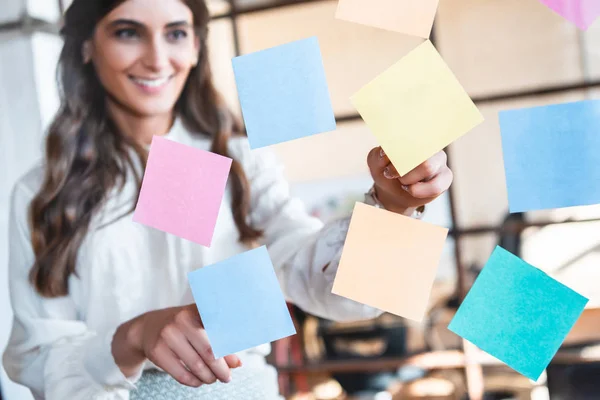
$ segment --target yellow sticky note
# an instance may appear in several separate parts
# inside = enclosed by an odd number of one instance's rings
[[[448,232],[448,229],[361,203],[356,203],[332,291],[333,293],[396,315],[420,322],[426,311],[432,286]]]
[[[343,20],[416,36],[424,38],[428,38],[431,32],[439,0],[339,0],[338,6],[336,14],[336,18]]]
[[[484,118],[430,41],[426,41],[362,88],[351,97],[351,101],[375,136],[397,170],[402,176],[410,171],[482,122]]]

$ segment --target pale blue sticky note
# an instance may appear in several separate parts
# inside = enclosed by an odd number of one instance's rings
[[[549,363],[582,312],[589,300],[502,248],[497,246],[492,255],[459,308],[448,329],[471,342],[486,352],[504,362],[509,366],[530,379],[537,380]]]
[[[317,37],[312,37],[234,58],[233,68],[243,115],[251,148],[255,149],[320,133],[335,130],[336,125]]]
[[[218,358],[251,348],[295,334],[296,332],[266,247],[263,246],[240,254],[218,263],[190,272],[188,278],[191,289],[215,356]]]
[[[500,113],[500,123],[510,212],[517,212],[564,207],[595,204],[600,203],[600,159],[598,151],[600,147],[600,100],[593,100],[539,107],[504,111]]]

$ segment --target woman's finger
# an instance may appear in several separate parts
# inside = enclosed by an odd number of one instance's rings
[[[367,156],[367,163],[372,174],[374,178],[382,175],[385,167],[390,163],[389,159],[381,147],[376,147],[371,149]]]
[[[393,164],[390,163],[384,168],[383,173],[384,177],[388,179],[398,179],[400,176]]]
[[[231,373],[230,368],[223,358],[215,359],[208,337],[204,329],[193,329],[187,336],[188,340],[205,363],[216,377],[218,379],[222,382],[226,383],[231,380]]]
[[[228,355],[224,357],[224,359],[229,368],[237,368],[242,366],[242,362],[241,361],[237,355]]]
[[[453,178],[453,173],[448,167],[444,167],[444,169],[436,176],[432,179],[426,182],[419,182],[412,185],[408,186],[407,190],[413,197],[423,199],[437,197],[450,188]]]
[[[208,384],[212,384],[216,382],[217,378],[203,360],[186,338],[184,334],[180,332],[180,337],[174,338],[168,343],[169,347],[193,374],[204,383]]]
[[[198,312],[197,308],[194,304],[190,304],[186,309],[187,313],[183,314],[179,322],[183,329],[188,341],[202,359],[204,363],[212,372],[214,376],[222,382],[226,383],[231,380],[231,374],[230,367],[224,359],[215,359],[208,337],[202,323],[201,317]],[[241,364],[237,356],[233,356],[232,362],[237,360],[237,364]]]
[[[202,385],[202,382],[183,366],[180,360],[170,348],[165,345],[161,345],[152,351],[149,357],[150,361],[151,361],[175,379],[180,384],[192,387],[198,387]]]
[[[418,183],[418,182],[430,180],[434,177],[439,174],[442,168],[446,167],[447,157],[446,153],[444,151],[440,151],[420,165],[400,178],[400,181],[403,185],[408,186]]]

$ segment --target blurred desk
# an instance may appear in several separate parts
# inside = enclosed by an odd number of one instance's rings
[[[309,374],[332,373],[365,372],[392,371],[404,366],[414,366],[426,370],[463,369],[467,364],[463,352],[458,350],[428,352],[407,357],[393,358],[362,359],[312,362],[301,364],[275,365],[280,374]],[[571,364],[600,362],[600,344],[574,349],[560,349],[552,361],[553,364]],[[468,364],[474,363],[486,367],[493,367],[506,365],[499,360],[480,350]]]
[[[598,342],[600,343],[600,308],[586,308],[568,335],[563,344],[563,346],[569,346],[571,345]]]

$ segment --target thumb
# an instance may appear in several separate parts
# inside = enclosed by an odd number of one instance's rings
[[[375,147],[368,153],[367,158],[367,163],[373,178],[378,178],[383,175],[383,170],[391,163],[389,159],[381,147]]]
[[[229,368],[234,369],[232,368],[237,368],[242,366],[242,362],[241,361],[237,355],[228,355],[224,357],[224,359],[229,367]]]
[[[182,307],[185,311],[186,310],[193,319],[195,321],[203,328],[203,324],[202,319],[199,313],[199,311],[195,303],[193,303]]]

